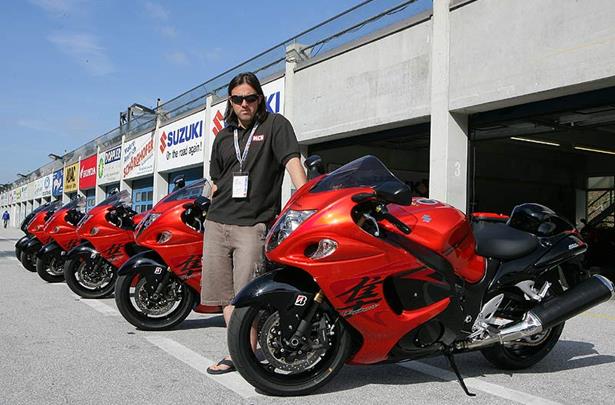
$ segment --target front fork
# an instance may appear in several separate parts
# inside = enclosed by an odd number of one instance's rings
[[[301,320],[296,330],[293,334],[289,341],[289,345],[293,348],[298,348],[305,339],[305,335],[308,331],[311,326],[312,320],[318,309],[324,300],[324,296],[321,289],[316,294],[310,306]]]

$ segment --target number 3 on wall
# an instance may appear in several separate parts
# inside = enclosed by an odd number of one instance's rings
[[[455,161],[454,164],[454,173],[455,177],[459,177],[461,174],[461,165],[459,161]]]

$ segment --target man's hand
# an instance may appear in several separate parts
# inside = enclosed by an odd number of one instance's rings
[[[303,186],[307,182],[307,178],[306,173],[303,167],[299,158],[295,157],[289,160],[286,164],[286,169],[290,175],[292,182],[294,186],[297,190]]]

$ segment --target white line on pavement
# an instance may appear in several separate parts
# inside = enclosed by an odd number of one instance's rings
[[[98,300],[94,299],[80,299],[81,302],[87,305],[106,316],[120,316],[119,312],[114,308]],[[81,298],[76,295],[75,296],[77,298]]]
[[[519,391],[503,387],[499,385],[487,382],[477,378],[465,378],[464,381],[469,389],[474,389],[509,400],[524,404],[539,405],[560,405],[560,403],[549,400]],[[441,379],[447,381],[455,381],[457,384],[457,378],[454,373],[417,361],[411,361],[413,362],[399,363],[399,366]]]
[[[149,342],[158,347],[177,359],[188,365],[219,384],[229,389],[244,398],[250,398],[260,396],[250,384],[244,380],[238,372],[234,372],[222,375],[211,375],[206,372],[207,367],[215,363],[170,338],[154,336],[145,337]]]

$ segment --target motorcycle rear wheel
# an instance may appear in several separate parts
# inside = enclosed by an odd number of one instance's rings
[[[534,336],[520,341],[521,344],[516,344],[512,342],[506,345],[498,344],[481,350],[481,354],[491,363],[500,369],[515,370],[526,369],[536,364],[549,354],[558,341],[566,323],[563,323]],[[562,294],[563,290],[559,283],[554,283],[551,289],[550,293],[554,295]]]
[[[148,291],[155,290],[156,286],[145,281],[142,274],[139,271],[125,275],[118,276],[115,286],[115,301],[119,311],[127,321],[140,330],[155,331],[171,329],[179,324],[190,314],[196,303],[195,296],[187,285],[180,284],[177,290],[180,299],[168,311],[161,313],[146,313],[142,308],[148,304],[142,302],[144,297],[147,298]],[[172,277],[171,283],[181,283],[178,279]]]
[[[64,274],[63,270],[64,262],[60,255],[44,255],[36,259],[36,271],[41,278],[46,281],[50,283],[55,283],[64,281]]]
[[[265,357],[266,363],[258,359],[252,348],[250,341],[251,328],[255,324],[259,324],[257,331],[259,344],[262,340],[262,333],[267,333],[267,340],[273,329],[266,330],[264,326],[267,322],[258,322],[264,317],[263,312],[264,307],[252,306],[235,308],[228,327],[228,344],[231,357],[236,368],[245,379],[256,388],[270,395],[283,396],[295,396],[308,394],[323,386],[337,374],[349,356],[352,347],[350,333],[346,329],[342,321],[334,324],[334,334],[330,336],[331,342],[329,348],[305,370],[294,372],[281,371]],[[277,334],[274,330],[273,337]],[[258,350],[264,351],[262,347]],[[278,324],[278,328],[283,327]]]
[[[95,266],[89,262],[90,258],[74,257],[65,261],[64,270],[64,277],[69,288],[76,294],[84,298],[93,299],[102,298],[112,294],[115,288],[115,283],[117,276],[117,269],[112,268],[110,272],[110,277],[98,273],[95,275],[100,276],[100,280],[95,280],[87,279],[86,271],[88,271],[87,266]],[[91,271],[95,272],[104,273],[106,270],[98,267],[102,266],[112,266],[109,262],[103,261]]]

